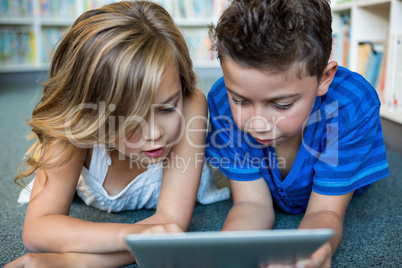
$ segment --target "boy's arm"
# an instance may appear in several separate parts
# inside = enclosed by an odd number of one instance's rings
[[[260,179],[252,181],[240,181],[230,180],[231,189],[233,200],[233,206],[229,212],[224,225],[221,231],[240,230],[253,230],[272,229],[275,219],[273,207],[272,198],[267,184],[263,178]]]
[[[335,236],[312,255],[311,262],[318,264],[312,267],[322,267],[326,262],[329,266],[333,254],[334,254],[340,244],[343,233],[343,222],[346,210],[354,192],[351,192],[343,195],[331,196],[319,194],[313,191],[312,191],[305,215],[299,226],[300,229],[315,228],[329,228],[335,230]]]

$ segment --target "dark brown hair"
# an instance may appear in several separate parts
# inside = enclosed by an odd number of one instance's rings
[[[328,1],[324,0],[233,0],[231,4],[223,13],[215,29],[211,27],[210,34],[221,62],[225,57],[229,57],[237,63],[244,66],[271,72],[282,72],[296,65],[299,78],[305,75],[314,76],[320,79],[327,64],[331,53],[332,44],[331,11]]]

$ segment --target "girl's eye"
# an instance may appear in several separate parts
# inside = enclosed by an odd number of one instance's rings
[[[171,106],[169,106],[169,107],[161,109],[160,112],[164,114],[168,114],[173,112],[175,111],[177,106],[175,105]]]
[[[274,104],[274,106],[278,109],[282,110],[286,110],[290,108],[293,104],[292,103],[290,104]]]

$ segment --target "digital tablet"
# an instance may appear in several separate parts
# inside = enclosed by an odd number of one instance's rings
[[[334,235],[334,231],[330,229],[294,229],[290,230],[263,230],[259,231],[201,232],[175,233],[151,234],[133,234],[126,237],[126,241],[132,254],[141,268],[222,268],[226,267],[235,268],[256,268],[272,263],[293,264],[298,260],[308,259],[314,251],[327,241]]]

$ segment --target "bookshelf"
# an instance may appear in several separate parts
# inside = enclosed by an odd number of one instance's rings
[[[340,65],[360,73],[373,84],[379,94],[382,104],[380,113],[382,117],[402,125],[402,0],[338,0],[331,3],[333,18],[333,35],[334,41],[332,58],[337,61]],[[366,51],[368,43],[372,47]]]
[[[0,73],[9,73],[33,71],[43,71],[48,69],[53,50],[57,43],[79,15],[88,10],[100,7],[106,4],[119,1],[113,0],[0,0]],[[176,23],[181,29],[189,47],[196,68],[219,68],[219,64],[213,52],[209,50],[210,42],[208,36],[208,25],[217,22],[222,11],[228,4],[230,0],[153,0],[164,6],[172,16]]]

